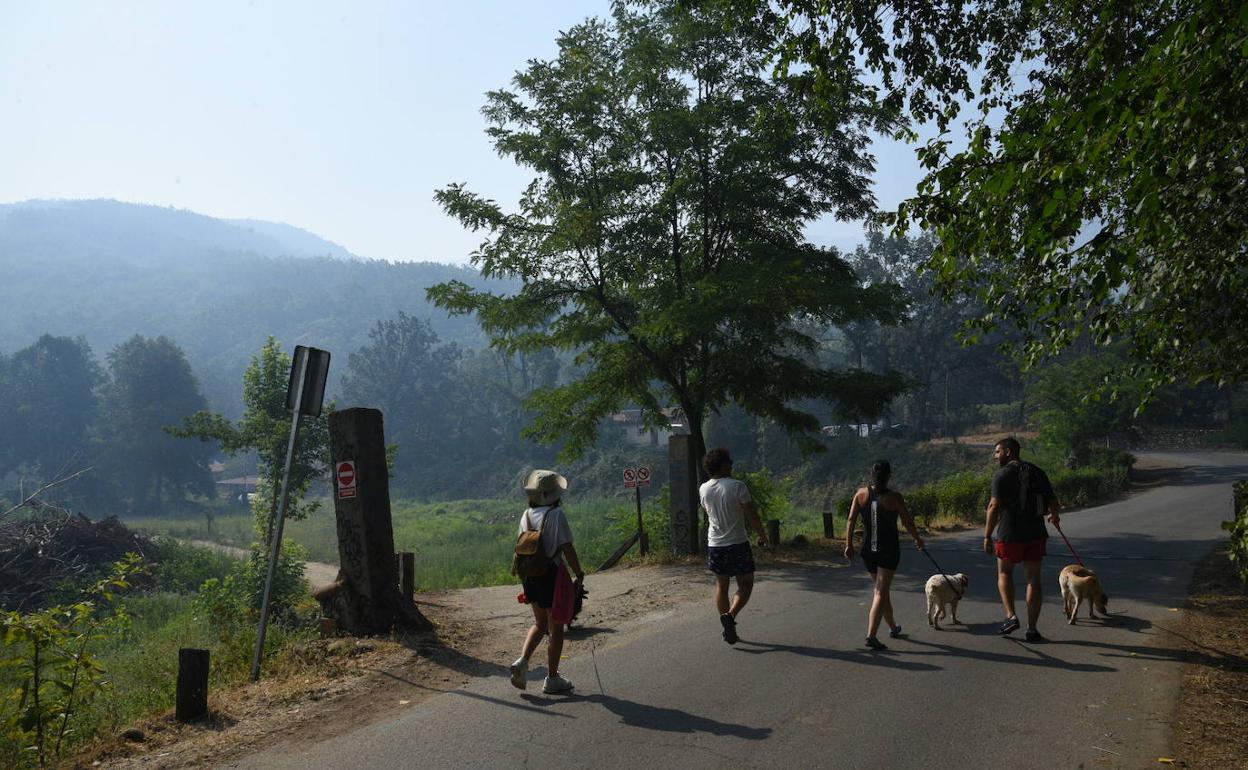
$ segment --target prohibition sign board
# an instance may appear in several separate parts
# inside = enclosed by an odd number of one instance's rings
[[[357,494],[357,474],[354,460],[343,460],[336,464],[335,473],[337,485],[337,498],[342,499],[355,498]]]

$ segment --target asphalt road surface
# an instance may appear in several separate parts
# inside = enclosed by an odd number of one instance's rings
[[[399,717],[317,744],[278,747],[225,765],[232,768],[364,769],[421,767],[654,768],[1153,768],[1168,751],[1172,713],[1182,670],[1181,640],[1173,634],[1194,563],[1225,538],[1219,524],[1230,511],[1230,482],[1248,477],[1248,456],[1211,453],[1167,454],[1189,467],[1166,483],[1113,504],[1068,514],[1062,526],[1087,564],[1099,573],[1110,597],[1111,620],[1065,625],[1056,584],[1059,570],[1073,561],[1059,537],[1052,537],[1044,569],[1045,605],[1039,627],[1050,641],[1043,645],[994,634],[1003,614],[996,592],[994,560],[978,551],[979,531],[937,538],[928,547],[947,572],[966,572],[971,587],[958,612],[965,625],[934,632],[925,624],[922,585],[934,568],[903,541],[903,560],[893,589],[897,618],[909,636],[876,653],[862,648],[870,587],[861,568],[793,567],[760,572],[753,600],[738,621],[742,643],[725,645],[711,601],[658,615],[625,631],[593,628],[573,644],[563,670],[578,687],[572,697],[542,696],[538,677],[524,693],[512,688],[501,665],[497,674],[404,711]]]

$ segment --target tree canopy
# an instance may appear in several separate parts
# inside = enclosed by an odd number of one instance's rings
[[[167,337],[149,338],[137,334],[108,353],[108,375],[102,394],[103,425],[108,451],[100,457],[103,471],[119,485],[133,512],[161,513],[167,496],[179,501],[189,493],[212,496],[215,489],[207,467],[213,449],[205,444],[180,441],[167,433],[165,429],[204,409],[206,403],[183,350]]]
[[[1037,0],[988,0],[970,5],[942,0],[854,0],[830,5],[809,0],[734,3],[747,23],[771,23],[781,65],[801,63],[814,72],[824,95],[862,94],[942,131],[917,152],[928,175],[890,221],[897,226],[919,223],[941,239],[929,265],[945,293],[975,294],[984,305],[977,324],[982,330],[1005,324],[1018,328],[1030,364],[1057,353],[1084,334],[1100,345],[1127,342],[1133,371],[1151,388],[1176,379],[1242,380],[1247,376],[1248,310],[1236,299],[1248,291],[1248,197],[1243,160],[1248,152],[1248,7],[1207,0],[1044,2]],[[847,61],[861,61],[874,77],[846,77]]]
[[[679,406],[700,449],[707,413],[732,401],[800,436],[817,431],[820,421],[793,405],[806,398],[834,400],[842,411],[875,414],[901,389],[898,376],[824,367],[815,361],[820,340],[802,320],[835,325],[861,319],[893,320],[903,308],[893,287],[864,285],[835,250],[815,247],[803,237],[803,226],[824,215],[857,220],[874,210],[868,180],[874,166],[866,149],[871,131],[889,129],[889,113],[870,100],[846,99],[832,121],[814,97],[812,77],[800,73],[772,79],[765,64],[773,41],[763,25],[731,26],[725,7],[664,2],[635,7],[618,2],[609,21],[590,20],[561,34],[555,59],[532,62],[513,78],[514,89],[491,92],[484,110],[496,151],[535,172],[514,213],[456,183],[435,196],[449,214],[488,236],[472,259],[486,277],[517,277],[524,282],[517,293],[502,297],[452,281],[430,288],[429,297],[455,313],[475,313],[494,345],[511,352],[553,348],[577,352],[575,378],[536,392],[530,402],[537,414],[529,434],[562,444],[565,456],[576,456],[593,443],[601,419],[623,406],[638,405],[657,423],[664,407]]]

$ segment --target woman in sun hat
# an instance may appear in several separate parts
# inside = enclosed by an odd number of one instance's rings
[[[520,520],[519,533],[540,531],[541,549],[551,563],[545,575],[523,578],[523,590],[534,616],[534,623],[527,632],[520,657],[510,666],[511,683],[519,689],[526,689],[529,660],[544,635],[549,634],[547,675],[543,685],[543,693],[564,693],[573,690],[573,684],[558,672],[564,637],[564,624],[568,618],[557,620],[553,611],[559,581],[571,583],[567,573],[575,574],[579,588],[584,576],[573,542],[573,536],[561,504],[562,495],[568,488],[567,480],[553,470],[535,470],[527,475],[523,485],[528,505]],[[565,589],[564,595],[570,598],[574,595]]]

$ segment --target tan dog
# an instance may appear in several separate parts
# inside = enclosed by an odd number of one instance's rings
[[[968,578],[962,573],[947,576],[948,580],[941,574],[934,575],[926,582],[925,589],[928,607],[927,615],[930,626],[939,630],[938,620],[945,618],[947,605],[951,610],[952,618],[951,622],[955,624],[961,623],[956,616],[956,611],[958,603],[965,594],[969,583]]]
[[[1064,613],[1069,619],[1069,624],[1075,624],[1078,611],[1085,599],[1089,602],[1089,617],[1096,618],[1095,610],[1099,610],[1104,615],[1108,615],[1107,605],[1108,597],[1104,592],[1097,576],[1093,571],[1083,566],[1075,564],[1066,566],[1060,573],[1059,582],[1064,604]]]

